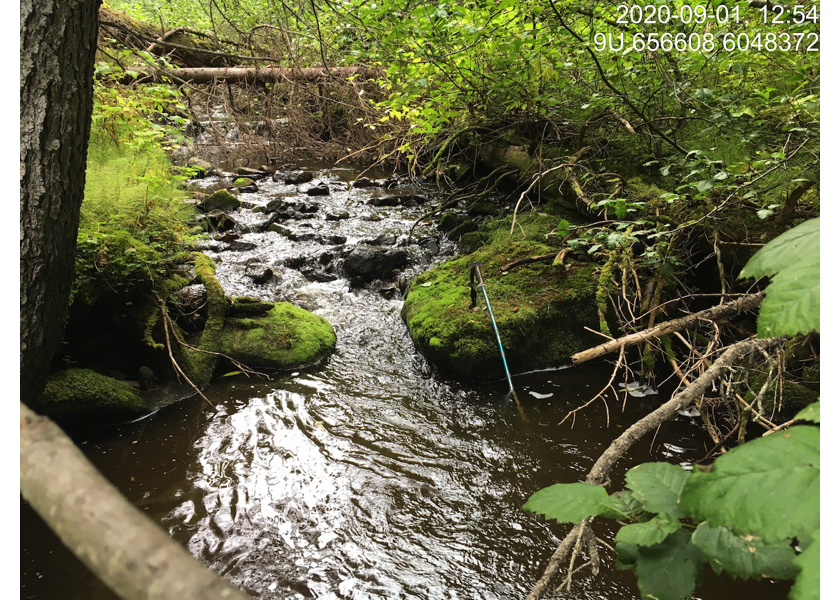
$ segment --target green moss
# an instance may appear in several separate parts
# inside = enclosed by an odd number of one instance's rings
[[[464,235],[468,233],[475,232],[478,228],[478,226],[473,220],[469,219],[462,222],[451,230],[448,234],[449,239],[458,240]]]
[[[402,312],[402,316],[417,347],[434,363],[445,370],[474,379],[491,380],[502,376],[501,360],[489,317],[485,310],[482,295],[478,290],[478,310],[470,310],[469,270],[471,262],[480,261],[488,295],[499,327],[509,366],[515,372],[561,365],[575,352],[598,343],[598,337],[584,330],[584,326],[597,326],[598,317],[595,305],[596,281],[593,265],[575,264],[569,270],[546,263],[532,263],[518,267],[503,276],[500,266],[519,258],[552,252],[553,248],[537,242],[507,242],[481,248],[471,255],[454,259],[436,267],[415,279],[408,291]]]
[[[237,187],[244,187],[255,184],[254,180],[246,177],[240,177],[234,180],[233,185]]]
[[[223,289],[215,276],[215,265],[211,259],[202,253],[195,252],[192,256],[196,276],[206,289],[207,294],[208,316],[198,344],[199,348],[206,352],[200,352],[182,347],[173,341],[173,346],[177,362],[193,383],[200,387],[208,384],[212,377],[218,357],[207,352],[219,352],[221,345],[221,336],[225,321],[227,302]]]
[[[228,297],[229,304],[227,310],[227,316],[235,318],[237,317],[258,316],[264,315],[274,307],[274,303],[261,301],[255,298],[247,297]]]
[[[205,212],[209,212],[215,209],[221,210],[225,212],[241,207],[241,201],[226,190],[219,190],[202,200],[200,206]]]
[[[34,408],[52,418],[63,421],[70,420],[84,420],[109,421],[132,418],[146,411],[146,405],[136,390],[127,384],[87,369],[71,368],[57,373],[50,377],[40,400]]]
[[[334,350],[336,342],[335,332],[327,321],[300,308],[284,302],[274,304],[265,316],[241,319],[237,318],[228,318],[221,336],[221,352],[254,368],[295,369],[319,362]]]

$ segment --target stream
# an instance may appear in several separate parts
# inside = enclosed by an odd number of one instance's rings
[[[258,207],[279,196],[319,205],[312,218],[283,220],[284,234],[273,231],[244,233],[238,241],[257,245],[254,249],[237,251],[215,242],[206,251],[217,263],[217,276],[228,294],[291,301],[327,319],[337,331],[337,349],[325,365],[272,376],[272,381],[235,374],[219,378],[205,393],[218,410],[216,414],[198,397],[173,404],[138,422],[74,436],[86,455],[134,504],[214,570],[261,600],[300,599],[519,599],[527,594],[567,529],[520,509],[531,493],[554,483],[581,481],[597,458],[621,431],[670,397],[666,383],[657,394],[595,402],[571,421],[558,425],[567,412],[590,400],[604,385],[613,369],[608,363],[514,375],[518,400],[509,396],[499,361],[499,381],[483,384],[456,381],[436,372],[415,349],[399,314],[402,302],[392,283],[352,289],[340,271],[303,274],[301,265],[322,265],[364,240],[392,234],[401,244],[412,223],[430,206],[375,207],[369,200],[394,190],[348,188],[359,171],[301,163],[330,187],[330,195],[310,198],[283,182],[258,181],[259,191],[241,196]],[[67,551],[23,500],[21,519],[21,599],[109,600],[115,597]],[[663,460],[689,465],[706,454],[699,419],[681,416],[638,444],[614,471],[613,482],[622,482],[624,470],[642,461]],[[557,597],[627,599],[639,596],[632,573],[615,570],[612,550],[602,548],[602,566],[597,578],[583,572]],[[787,598],[789,583],[734,581],[708,572],[696,599]],[[422,272],[454,248],[431,227],[421,226],[408,247],[413,263],[406,276]],[[256,261],[273,269],[272,280],[258,285],[243,274],[248,263]],[[244,207],[232,215],[239,224],[252,227],[267,216]],[[610,544],[615,531],[602,523],[595,532]],[[350,218],[326,220],[346,210]],[[428,194],[412,188],[403,193]]]

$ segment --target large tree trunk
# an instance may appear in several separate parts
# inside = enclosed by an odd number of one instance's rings
[[[91,122],[93,65],[96,46],[98,0],[21,0],[20,43],[20,321],[21,344],[20,365],[21,399],[26,402],[36,399],[43,390],[51,360],[62,338],[74,268],[75,251],[79,217],[85,182],[86,154]]]

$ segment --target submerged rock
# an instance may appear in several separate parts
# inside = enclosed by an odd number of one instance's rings
[[[330,190],[327,184],[323,182],[318,182],[318,183],[306,189],[304,193],[309,196],[326,196],[330,195]]]
[[[314,174],[311,172],[299,170],[295,170],[287,173],[282,173],[280,178],[279,178],[274,181],[279,181],[281,177],[285,184],[290,185],[297,185],[310,182],[314,179]]]
[[[82,421],[98,423],[119,421],[137,417],[148,410],[146,404],[136,389],[123,382],[87,369],[71,368],[54,374],[49,379],[40,400],[32,408],[56,420],[78,422]]]
[[[245,272],[245,276],[249,278],[257,284],[263,284],[269,281],[273,277],[273,272],[271,268],[265,265],[257,263],[252,263],[247,266]]]
[[[583,327],[598,328],[595,267],[589,264],[575,264],[567,271],[561,266],[553,266],[549,263],[532,263],[515,268],[506,275],[501,273],[500,266],[516,259],[551,252],[553,248],[533,242],[520,242],[484,247],[473,254],[446,262],[417,277],[408,289],[401,314],[416,346],[431,362],[443,370],[475,380],[494,380],[504,376],[499,350],[481,292],[477,290],[477,308],[470,309],[470,264],[479,260],[494,314],[499,327],[510,371],[515,372],[561,366],[576,352],[599,343],[599,337],[587,331]]]
[[[216,174],[216,170],[211,163],[199,157],[191,157],[187,162],[187,166],[194,169],[194,178],[202,178]]]
[[[363,245],[359,245],[345,258],[343,267],[346,273],[356,287],[377,279],[389,279],[394,277],[396,271],[406,266],[409,261],[407,252],[402,249],[389,249]]]
[[[221,351],[235,359],[251,367],[288,370],[300,368],[319,362],[328,356],[335,348],[336,338],[333,328],[326,320],[303,309],[284,302],[277,302],[265,314],[244,318],[226,318],[221,337]]]
[[[262,179],[268,176],[269,172],[264,169],[257,169],[245,167],[239,167],[236,171],[238,175],[249,178],[253,180],[257,180]]]

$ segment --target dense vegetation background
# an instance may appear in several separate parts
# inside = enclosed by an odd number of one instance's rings
[[[779,5],[758,1],[653,0],[637,11],[618,1],[502,0],[468,2],[383,1],[177,0],[165,3],[111,1],[101,14],[93,126],[72,301],[94,304],[99,293],[137,294],[138,289],[163,294],[178,283],[170,269],[190,247],[192,213],[179,182],[192,171],[173,172],[168,151],[187,145],[191,127],[207,115],[208,98],[222,99],[233,117],[282,125],[282,135],[312,154],[337,158],[348,155],[435,179],[441,187],[460,186],[471,203],[502,190],[516,210],[487,229],[481,241],[535,239],[550,244],[555,265],[572,258],[593,262],[598,270],[600,331],[610,338],[653,327],[676,312],[676,300],[691,313],[742,293],[758,278],[770,278],[757,322],[718,326],[703,322],[684,335],[651,336],[633,358],[622,352],[618,362],[647,373],[673,368],[689,389],[725,357],[726,383],[714,402],[699,403],[707,430],[721,456],[711,468],[690,473],[664,464],[641,465],[627,474],[627,490],[608,496],[601,480],[554,486],[534,495],[525,507],[562,522],[582,522],[567,550],[573,560],[586,546],[586,524],[597,515],[626,522],[615,541],[620,564],[635,571],[643,597],[689,598],[707,563],[736,577],[795,578],[792,598],[819,596],[819,426],[819,405],[782,413],[783,399],[819,379],[820,4]],[[277,66],[291,69],[284,78],[255,76],[247,85],[219,83],[209,88],[178,67],[222,68],[228,66]],[[323,70],[316,86],[297,82],[306,67]],[[365,66],[365,76],[329,77],[333,69]],[[748,442],[747,427],[756,423],[771,434]]]

